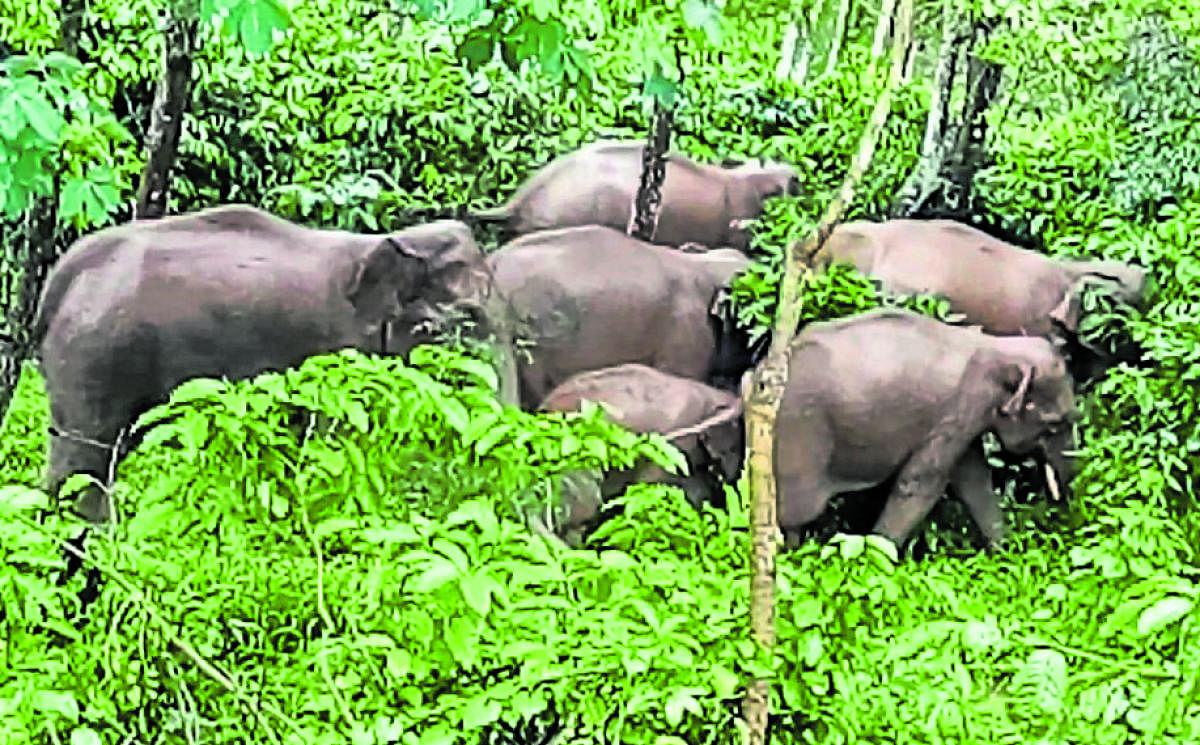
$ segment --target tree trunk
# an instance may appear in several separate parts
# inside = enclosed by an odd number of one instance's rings
[[[134,215],[134,219],[152,219],[161,217],[167,213],[171,171],[175,161],[182,130],[184,116],[190,100],[193,56],[196,50],[198,21],[171,15],[166,22],[162,73],[157,85],[144,147],[146,161],[137,193]]]
[[[949,151],[946,135],[949,122],[949,106],[953,96],[958,57],[963,44],[968,38],[963,22],[956,11],[956,0],[944,0],[942,10],[942,34],[925,132],[920,157],[917,164],[900,189],[890,212],[891,218],[907,218],[918,212],[935,190]]]
[[[886,43],[891,34],[892,19],[895,13],[897,0],[882,0],[881,11],[876,27],[871,53],[872,60],[882,57]]]
[[[893,93],[899,85],[906,53],[911,40],[913,0],[902,0],[899,5],[888,76],[860,140],[859,147],[839,191],[822,216],[815,229],[802,243],[794,242],[788,246],[779,290],[780,300],[769,351],[763,363],[744,378],[742,386],[747,426],[747,480],[750,487],[752,540],[751,615],[752,634],[760,648],[770,652],[774,646],[775,562],[779,530],[776,516],[777,492],[774,474],[774,437],[778,410],[789,373],[787,352],[798,322],[801,307],[799,292],[808,273],[808,263],[839,221],[868,168],[891,108]],[[742,708],[747,721],[746,742],[750,745],[765,745],[769,712],[769,680],[757,678],[748,688]]]
[[[824,75],[830,75],[835,69],[847,29],[847,22],[850,10],[850,0],[840,0],[834,31],[832,35],[825,68]]]
[[[626,232],[633,237],[646,242],[652,242],[656,227],[659,207],[661,206],[662,188],[665,179],[666,157],[669,148],[673,118],[669,109],[656,98],[653,118],[650,129],[650,138],[643,152],[643,168]]]
[[[785,34],[780,63],[777,67],[776,74],[779,79],[790,79],[795,85],[802,85],[805,81],[816,54],[815,44],[825,40],[819,32],[821,20],[825,10],[826,0],[815,0],[807,19],[801,14],[797,15],[792,25]]]
[[[990,21],[972,22],[949,0],[945,4],[943,20],[943,35],[930,110],[920,160],[900,190],[889,212],[891,218],[904,218],[919,215],[962,218],[973,211],[974,178],[986,159],[985,145],[986,111],[996,93],[1001,71],[998,65],[980,60],[973,52],[993,27]],[[962,102],[959,113],[953,114],[951,104],[958,90]],[[966,75],[958,74],[965,66]]]

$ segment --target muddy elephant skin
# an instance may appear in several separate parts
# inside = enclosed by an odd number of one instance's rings
[[[566,530],[595,517],[599,510],[599,501],[618,495],[634,483],[661,483],[680,487],[695,508],[706,502],[721,507],[724,503],[723,483],[734,483],[740,470],[744,451],[743,403],[740,397],[697,381],[679,377],[639,364],[626,364],[575,375],[554,389],[539,405],[540,411],[579,412],[583,399],[602,405],[609,420],[639,434],[660,433],[685,455],[689,466],[687,474],[671,474],[651,462],[607,474],[600,489],[584,489],[578,484],[564,486],[564,502],[568,505]]]
[[[487,263],[464,223],[440,221],[381,236],[302,227],[249,206],[229,205],[153,221],[136,221],[85,236],[65,254],[48,277],[35,326],[53,421],[46,486],[56,491],[67,474],[80,470],[106,482],[111,443],[140,413],[166,400],[174,387],[194,377],[226,377],[236,380],[297,365],[310,356],[350,348],[399,356],[426,339],[431,325],[452,308],[464,309],[480,323],[475,334],[495,333],[505,397],[515,403],[515,369],[509,332],[486,316],[498,308]],[[78,508],[91,520],[106,520],[109,513],[105,499],[92,496],[104,503]]]
[[[477,220],[504,222],[511,237],[543,230],[586,225],[604,225],[624,232],[632,219],[633,201],[641,179],[644,142],[603,140],[586,145],[547,164],[526,181],[503,206],[472,213]],[[765,202],[774,196],[798,194],[799,182],[796,170],[789,165],[771,162],[749,163],[728,167],[698,163],[679,153],[669,153],[658,220],[650,242],[674,247],[692,243],[709,248],[729,247],[744,251],[748,248],[748,230],[744,222],[760,217]]]
[[[514,240],[488,257],[499,292],[508,302],[513,316],[509,322],[519,347],[528,342],[530,347],[517,349],[522,406],[537,407],[553,389],[575,374],[628,363],[639,363],[667,373],[707,383],[726,376],[738,381],[751,362],[746,335],[735,327],[724,302],[726,286],[750,261],[733,248],[691,254],[639,241],[611,228],[588,226],[537,232]]]
[[[993,490],[980,436],[992,430],[1006,451],[1025,454],[1078,418],[1071,381],[1062,356],[1051,342],[1035,337],[994,337],[974,328],[955,327],[908,311],[886,309],[808,326],[789,346],[789,378],[779,410],[774,448],[779,523],[792,543],[801,527],[819,517],[834,494],[864,490],[896,478],[874,531],[903,544],[948,486],[963,501],[991,547],[1001,543],[1005,525]]]

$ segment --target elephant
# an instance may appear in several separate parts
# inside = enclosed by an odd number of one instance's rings
[[[521,406],[537,407],[553,389],[575,374],[627,363],[640,363],[677,376],[714,384],[731,377],[735,382],[751,364],[749,339],[728,314],[726,287],[735,274],[747,267],[750,259],[735,249],[719,249],[701,253],[687,253],[640,241],[610,227],[581,226],[529,233],[505,245],[487,258],[500,294],[507,300],[516,345],[532,340],[533,349],[523,350],[518,365]]]
[[[1023,454],[1080,418],[1064,356],[1051,342],[1038,337],[989,335],[979,329],[954,326],[910,311],[888,308],[809,325],[791,341],[788,350],[789,371],[778,413],[774,451],[779,523],[789,543],[795,544],[800,529],[821,515],[833,495],[869,489],[894,478],[894,484],[873,530],[902,546],[939,499],[947,485],[965,505],[991,549],[1001,546],[1005,525],[991,482],[982,442],[983,433],[993,431],[1006,451]]]
[[[106,483],[118,436],[141,413],[167,400],[174,387],[193,377],[222,377],[237,380],[298,365],[306,358],[347,348],[402,357],[416,344],[432,341],[435,327],[454,311],[464,312],[477,324],[471,335],[489,339],[499,373],[501,401],[516,404],[516,371],[511,336],[483,254],[464,222],[443,220],[379,236],[305,227],[247,205],[233,204],[155,220],[138,220],[99,231],[78,240],[52,269],[40,300],[35,329],[50,406],[52,427],[45,486],[55,493],[69,473],[86,472]],[[107,495],[91,490],[75,506],[91,522],[105,522],[111,517]]]
[[[864,221],[840,224],[812,259],[818,272],[834,263],[848,263],[864,274],[879,279],[885,290],[900,294],[926,293],[943,295],[966,323],[980,325],[985,332],[996,335],[1026,335],[1046,338],[1068,351],[1068,363],[1077,382],[1098,377],[1111,361],[1106,353],[1088,346],[1080,337],[1080,292],[1087,283],[1109,286],[1117,300],[1133,307],[1143,307],[1148,294],[1147,273],[1142,268],[1115,261],[1063,260],[1006,243],[976,228],[951,220],[896,219],[878,223]],[[1073,429],[1059,433],[1056,443],[1047,443],[1045,452],[1064,484],[1071,483],[1076,468],[1066,454],[1077,447]]]
[[[1118,300],[1134,307],[1142,307],[1147,297],[1147,274],[1142,268],[1116,261],[1062,260],[1006,243],[972,226],[949,220],[895,219],[877,223],[864,221],[839,224],[813,258],[813,267],[819,271],[834,263],[848,263],[864,274],[879,279],[886,290],[899,294],[927,293],[944,295],[954,312],[964,315],[966,323],[979,325],[989,334],[1038,336],[1065,344],[1077,340],[1080,318],[1080,291],[1085,284],[1106,284]]]
[[[682,452],[689,465],[687,474],[671,474],[655,463],[645,463],[605,475],[599,488],[578,475],[564,487],[561,531],[576,532],[599,513],[603,500],[622,493],[629,485],[637,483],[663,483],[681,488],[694,508],[706,503],[722,506],[724,502],[722,483],[735,481],[740,471],[744,449],[743,403],[738,396],[691,379],[679,377],[642,364],[630,363],[576,374],[550,392],[537,408],[544,412],[576,412],[585,399],[601,405],[610,420],[638,434],[659,433]]]
[[[599,140],[549,162],[525,182],[505,204],[492,209],[470,212],[470,216],[481,222],[500,222],[506,224],[509,238],[543,230],[589,225],[602,225],[627,232],[634,217],[633,202],[640,184],[645,144],[640,141]],[[708,248],[730,247],[746,252],[749,244],[749,222],[761,216],[765,202],[772,197],[799,194],[799,176],[794,166],[768,161],[728,167],[698,163],[679,153],[667,154],[661,206],[650,241],[658,245],[680,246],[693,243]]]

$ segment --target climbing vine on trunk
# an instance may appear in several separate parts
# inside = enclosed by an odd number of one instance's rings
[[[648,143],[643,152],[643,167],[638,190],[635,196],[633,213],[627,233],[638,239],[650,242],[654,236],[662,195],[661,191],[665,178],[666,156],[670,146],[670,138],[673,121],[672,109],[656,96],[653,120]]]

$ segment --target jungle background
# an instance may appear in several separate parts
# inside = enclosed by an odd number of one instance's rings
[[[465,351],[426,348],[406,365],[349,353],[312,359],[300,369],[230,385],[204,379],[181,387],[165,410],[178,418],[156,429],[119,470],[118,497],[129,516],[111,533],[88,536],[86,565],[59,544],[82,530],[34,489],[44,459],[47,405],[28,347],[29,289],[76,236],[154,209],[153,193],[141,193],[157,87],[190,56],[185,119],[163,208],[172,213],[243,201],[304,223],[377,233],[498,203],[539,165],[596,137],[646,137],[652,94],[674,106],[674,146],[700,159],[775,157],[800,167],[804,195],[774,202],[756,231],[755,265],[735,287],[741,321],[764,332],[770,325],[784,244],[808,231],[840,182],[883,80],[877,17],[895,2],[549,0],[503,3],[384,0],[203,0],[193,5],[146,0],[0,0],[0,163],[4,410],[0,440],[0,576],[0,741],[16,743],[164,743],[739,742],[738,707],[746,678],[772,671],[771,743],[1194,743],[1200,741],[1200,516],[1195,507],[1200,448],[1200,263],[1193,236],[1200,225],[1200,6],[1196,2],[1040,0],[916,2],[915,47],[871,168],[845,219],[948,215],[1052,254],[1132,260],[1153,272],[1157,292],[1145,312],[1117,311],[1092,298],[1092,337],[1136,343],[1141,359],[1114,368],[1085,391],[1082,467],[1070,505],[1048,499],[1023,464],[996,462],[1012,532],[1006,551],[988,556],[955,504],[942,505],[908,557],[876,539],[828,534],[779,557],[776,651],[767,660],[750,641],[747,518],[731,488],[729,510],[695,513],[673,489],[637,486],[585,550],[554,551],[511,517],[510,504],[565,468],[621,462],[658,447],[591,416],[566,421],[499,408],[488,372]],[[867,282],[841,271],[804,289],[805,319],[834,317],[882,302]]]

